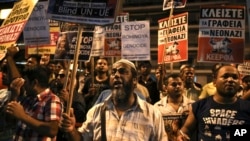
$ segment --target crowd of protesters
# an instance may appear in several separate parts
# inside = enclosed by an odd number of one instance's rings
[[[190,64],[185,64],[180,66],[179,73],[166,73],[165,68],[160,65],[154,70],[150,61],[139,61],[135,63],[125,59],[118,59],[112,63],[110,58],[100,57],[94,57],[94,64],[87,62],[79,62],[83,64],[78,70],[76,76],[72,76],[72,65],[70,61],[59,60],[53,59],[52,55],[31,55],[27,57],[25,67],[18,67],[15,62],[15,54],[18,52],[17,47],[8,47],[6,56],[1,62],[0,118],[0,141],[25,140],[101,140],[104,138],[107,140],[148,140],[152,141],[159,140],[179,141],[184,140],[215,140],[218,138],[222,140],[229,139],[229,128],[230,124],[225,125],[218,123],[210,124],[202,119],[207,118],[213,118],[218,121],[221,117],[214,117],[212,110],[218,111],[229,110],[232,112],[237,111],[234,116],[229,117],[243,124],[250,124],[250,110],[239,105],[250,105],[249,98],[250,79],[249,75],[241,76],[235,66],[230,64],[215,64],[212,70],[213,81],[203,85],[195,81],[195,67]],[[71,89],[73,89],[73,96],[70,110],[67,114],[67,108],[71,94]],[[91,65],[93,65],[93,70],[91,70]]]

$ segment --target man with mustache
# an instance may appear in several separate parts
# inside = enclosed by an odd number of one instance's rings
[[[169,139],[169,141],[176,141],[176,139],[178,131],[181,127],[186,119],[189,109],[191,105],[194,101],[190,99],[187,98],[184,93],[184,85],[182,80],[179,74],[177,74],[173,73],[163,78],[163,82],[164,86],[163,86],[165,93],[166,91],[166,96],[164,97],[159,101],[154,104],[154,106],[160,110],[164,119],[165,125],[165,129],[168,135]]]
[[[135,65],[130,61],[125,59],[121,59],[113,64],[110,79],[111,95],[103,102],[94,106],[88,111],[87,115],[87,119],[77,131],[74,127],[75,121],[75,116],[73,115],[73,111],[71,108],[70,115],[63,113],[63,118],[59,126],[63,131],[68,133],[68,140],[73,141],[78,141],[83,140],[88,141],[97,140],[95,141],[105,140],[109,141],[118,140],[126,140],[149,141],[167,141],[168,139],[164,129],[164,123],[160,112],[152,105],[141,99],[133,92],[136,87],[137,81],[137,71]]]

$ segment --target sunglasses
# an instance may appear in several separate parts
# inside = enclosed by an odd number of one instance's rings
[[[114,68],[114,70],[113,68],[111,74],[113,75],[117,72],[119,72],[119,74],[127,74],[128,72],[129,71],[125,68],[120,68],[118,69]]]

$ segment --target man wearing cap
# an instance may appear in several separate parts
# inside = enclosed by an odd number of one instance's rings
[[[82,140],[86,141],[95,140],[105,140],[109,141],[114,140],[126,140],[149,141],[167,141],[168,139],[164,129],[164,123],[160,112],[154,107],[150,104],[145,101],[140,99],[134,92],[137,84],[137,71],[135,65],[131,62],[125,59],[121,59],[113,64],[111,73],[110,78],[111,94],[105,101],[94,106],[88,111],[87,115],[87,119],[77,131],[74,127],[75,121],[75,117],[73,114],[73,110],[72,108],[69,115],[65,113],[59,126],[63,131],[67,133],[68,140],[73,141],[78,141]]]

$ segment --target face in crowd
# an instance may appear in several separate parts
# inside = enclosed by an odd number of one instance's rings
[[[193,83],[194,81],[194,79],[195,71],[193,67],[186,67],[181,70],[182,80],[186,83]]]
[[[143,62],[140,66],[140,73],[143,75],[147,75],[151,73],[151,69],[152,67],[150,63],[148,62]]]
[[[240,77],[239,72],[238,72],[236,67],[228,65],[229,66],[222,66],[222,67],[218,69],[218,71],[215,75],[214,83],[217,89],[219,95],[221,95],[223,97],[234,97],[239,89],[240,85]]]
[[[110,85],[112,90],[113,98],[117,99],[115,100],[123,102],[129,99],[130,98],[128,98],[133,91],[137,83],[136,75],[135,71],[133,74],[131,70],[132,70],[131,66],[128,65],[124,63],[115,63],[112,67],[112,69],[110,77]]]
[[[106,59],[102,58],[103,59],[98,59],[97,62],[95,69],[96,71],[102,73],[106,73],[107,72],[109,68],[108,65],[108,61]]]
[[[165,84],[165,89],[167,92],[169,96],[173,97],[177,97],[181,96],[184,90],[184,85],[182,79],[176,74],[172,74],[174,75],[169,76],[164,80]]]

